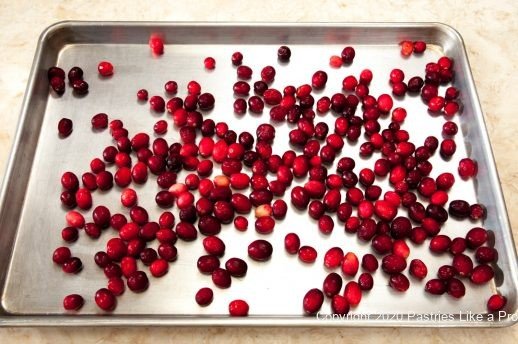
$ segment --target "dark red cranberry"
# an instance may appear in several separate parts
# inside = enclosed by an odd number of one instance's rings
[[[291,55],[291,51],[289,47],[285,46],[281,46],[278,48],[277,55],[279,60],[283,62],[288,62],[290,59]]]
[[[350,64],[353,62],[355,55],[355,49],[349,46],[347,47],[346,47],[342,50],[341,57],[344,64]]]
[[[73,128],[73,121],[67,118],[62,118],[58,123],[58,131],[60,136],[64,138],[69,136],[72,132]]]

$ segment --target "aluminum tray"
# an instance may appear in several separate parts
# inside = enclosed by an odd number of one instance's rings
[[[516,253],[491,150],[462,39],[453,28],[439,23],[347,24],[257,24],[62,22],[50,27],[41,34],[22,109],[15,141],[2,188],[0,215],[0,284],[1,290],[0,325],[177,325],[306,326],[507,326],[517,321],[517,268]],[[136,103],[135,94],[138,88],[147,88],[151,94],[163,94],[163,84],[168,80],[177,80],[182,91],[189,80],[201,80],[204,89],[213,93],[217,100],[216,108],[208,115],[216,121],[230,122],[234,131],[253,130],[258,124],[268,121],[268,116],[250,116],[238,121],[232,111],[234,72],[229,60],[235,50],[244,52],[246,63],[257,73],[265,65],[276,65],[277,74],[274,87],[307,83],[315,69],[330,71],[325,94],[340,92],[342,77],[370,67],[376,76],[370,88],[373,95],[391,91],[386,83],[390,69],[400,67],[408,76],[422,75],[425,64],[447,54],[455,60],[455,85],[462,90],[463,114],[454,118],[462,130],[457,136],[458,149],[448,168],[437,155],[432,160],[434,167],[433,176],[456,167],[459,159],[468,156],[478,160],[480,171],[475,181],[457,181],[449,199],[460,198],[485,204],[489,215],[482,225],[491,230],[500,256],[495,268],[497,277],[485,286],[475,287],[467,282],[467,294],[462,300],[426,295],[423,282],[413,281],[407,293],[392,292],[381,270],[374,273],[375,285],[348,319],[322,319],[331,311],[327,299],[319,317],[302,316],[301,299],[308,289],[321,286],[326,272],[322,267],[323,252],[334,245],[361,254],[370,252],[369,245],[358,241],[356,236],[345,234],[338,222],[332,235],[324,237],[307,215],[291,210],[268,238],[275,247],[272,261],[264,263],[249,262],[249,272],[245,278],[233,279],[233,286],[225,291],[215,288],[215,300],[209,307],[201,308],[194,303],[194,292],[203,286],[213,286],[210,277],[200,275],[195,268],[196,258],[203,253],[202,242],[178,243],[179,257],[164,278],[152,278],[149,290],[141,295],[127,292],[120,298],[115,313],[107,315],[99,311],[92,300],[94,292],[107,282],[91,257],[114,233],[106,233],[96,242],[84,235],[71,248],[86,266],[78,275],[66,276],[50,260],[53,249],[61,244],[60,231],[64,224],[65,210],[59,206],[60,178],[63,171],[84,172],[91,159],[101,155],[103,148],[112,143],[109,133],[95,133],[90,130],[90,118],[94,113],[105,112],[112,118],[122,118],[131,134],[142,130],[152,133],[152,126],[159,116],[150,115],[148,106]],[[54,64],[67,70],[74,65],[82,65],[91,88],[87,96],[77,99],[68,88],[63,97],[57,98],[48,92],[46,69]],[[407,96],[404,103],[409,115],[404,125],[416,143],[431,134],[439,137],[444,118],[430,116],[418,97]],[[303,265],[282,249],[284,234],[290,231],[299,233],[303,243],[315,246],[321,254],[314,265]],[[227,244],[226,258],[237,256],[247,259],[246,246],[257,237],[252,224],[247,233],[239,233],[229,224],[220,234]],[[508,297],[505,316],[488,320],[484,301],[497,290]],[[345,44],[356,47],[357,57],[350,67],[333,70],[327,65],[329,56],[339,53]],[[404,39],[427,41],[429,47],[422,57],[400,58],[398,43]],[[419,247],[411,245],[411,257],[426,260],[431,276],[440,265],[451,263],[447,255],[427,259],[430,255],[426,244]],[[64,314],[61,304],[63,295],[79,291],[87,302],[78,314]],[[250,317],[230,318],[227,314],[228,301],[242,297],[250,303]],[[164,56],[153,59],[146,44],[151,33],[163,33],[167,43]],[[144,189],[139,188],[141,202],[155,219],[160,211],[153,202],[155,190],[151,181]],[[94,192],[94,204],[108,204],[113,212],[122,212],[117,191],[101,194]],[[475,223],[450,220],[443,231],[453,237],[464,235]],[[64,141],[57,136],[56,125],[62,116],[74,119],[74,133]],[[104,81],[97,76],[96,63],[105,59],[114,62],[116,74]],[[287,135],[291,125],[278,125],[274,152],[284,152],[288,146]],[[289,64],[278,66],[275,49],[282,44],[290,45],[293,53]],[[210,73],[203,69],[203,58],[207,56],[216,57],[218,67]],[[347,144],[342,154],[357,157],[358,144]],[[171,126],[166,137],[169,141],[179,136]],[[317,119],[333,124],[335,117],[330,114]],[[358,169],[371,163],[358,158]]]

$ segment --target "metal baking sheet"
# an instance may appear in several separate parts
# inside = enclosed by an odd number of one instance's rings
[[[324,326],[507,326],[517,321],[517,265],[515,248],[481,110],[461,37],[453,28],[439,23],[283,24],[138,23],[109,22],[62,22],[49,27],[41,35],[22,109],[17,134],[2,188],[0,215],[0,282],[1,290],[0,325],[165,325]],[[237,232],[232,225],[224,226],[221,236],[228,246],[223,260],[236,256],[248,260],[249,271],[245,278],[234,278],[230,289],[222,290],[213,286],[209,276],[203,276],[196,270],[196,258],[204,253],[201,242],[178,242],[179,257],[162,279],[151,278],[148,292],[135,294],[128,291],[119,299],[116,311],[108,315],[98,310],[93,301],[94,292],[107,284],[102,271],[95,266],[92,257],[115,232],[108,229],[98,241],[83,235],[71,247],[73,254],[83,259],[84,270],[76,275],[65,275],[50,261],[53,248],[63,245],[59,232],[64,226],[65,211],[59,204],[60,176],[64,171],[85,172],[92,158],[101,156],[103,148],[113,143],[108,132],[94,133],[89,129],[92,114],[105,111],[111,119],[121,118],[130,132],[145,131],[152,134],[152,127],[158,118],[168,119],[168,115],[152,115],[147,106],[136,102],[135,91],[144,87],[152,94],[164,95],[163,86],[167,80],[176,80],[183,92],[189,80],[200,80],[204,90],[214,93],[217,103],[208,117],[229,123],[236,132],[255,130],[257,125],[268,121],[268,115],[237,118],[232,109],[235,70],[230,61],[231,53],[243,51],[245,63],[253,68],[256,77],[264,65],[276,65],[277,73],[273,87],[308,83],[314,70],[323,69],[329,72],[329,80],[323,93],[329,95],[340,91],[343,77],[370,67],[375,77],[370,87],[372,95],[391,91],[386,82],[391,68],[402,68],[407,76],[422,75],[425,64],[447,54],[455,60],[455,84],[461,91],[462,115],[453,118],[461,130],[456,138],[458,150],[448,166],[436,155],[431,160],[434,166],[433,176],[456,168],[459,159],[469,156],[479,161],[479,173],[475,180],[457,181],[449,200],[460,198],[485,204],[489,215],[483,223],[449,220],[442,231],[452,237],[461,236],[478,223],[491,230],[500,256],[495,268],[497,277],[488,284],[476,288],[467,282],[467,295],[459,301],[446,296],[434,297],[424,293],[424,282],[413,281],[407,293],[394,293],[387,283],[387,277],[379,269],[374,275],[374,287],[346,319],[329,320],[329,300],[325,301],[319,317],[302,316],[302,297],[308,289],[321,286],[327,272],[322,265],[323,253],[330,247],[339,246],[360,256],[370,251],[370,245],[358,241],[355,235],[344,234],[341,224],[337,222],[333,234],[325,237],[319,233],[316,223],[305,214],[290,209],[288,215],[267,238],[274,246],[273,258],[265,264],[249,261],[246,251],[247,244],[259,237],[251,225],[246,233]],[[84,97],[76,98],[69,89],[58,99],[48,92],[46,69],[54,64],[67,70],[76,65],[82,66],[91,91]],[[428,135],[441,136],[442,118],[429,116],[419,97],[406,96],[404,105],[410,114],[402,127],[410,132],[413,142],[421,142]],[[302,243],[313,245],[319,252],[317,263],[302,265],[296,257],[287,255],[283,248],[283,235],[293,231],[300,235]],[[486,317],[485,300],[497,290],[508,298],[505,316],[491,320]],[[422,258],[428,265],[430,277],[441,264],[450,264],[449,255],[431,258],[427,245],[411,245],[411,258]],[[333,71],[328,64],[329,56],[339,53],[346,44],[356,48],[356,58],[351,66]],[[400,58],[398,42],[404,39],[427,41],[428,48],[422,57]],[[155,220],[161,211],[154,203],[155,188],[152,176],[144,188],[138,187],[139,199]],[[78,314],[65,314],[61,306],[63,295],[80,292],[87,302]],[[119,191],[117,187],[109,193],[94,192],[94,205],[107,204],[113,213],[126,211],[119,205]],[[245,319],[228,317],[228,301],[237,298],[247,299],[251,315]],[[161,33],[166,39],[165,54],[157,59],[151,56],[147,43],[151,33]],[[214,302],[207,308],[196,306],[194,293],[202,286],[213,287],[215,294]],[[278,125],[274,152],[281,153],[288,149],[288,133],[292,125]],[[73,119],[75,132],[64,141],[57,136],[56,127],[61,116]],[[98,77],[96,66],[100,60],[111,60],[116,70],[114,77],[104,80]],[[357,157],[356,171],[373,162],[360,159],[357,154],[359,143],[345,145],[342,155]],[[287,44],[292,50],[291,63],[279,66],[276,59],[277,46]],[[216,69],[208,73],[203,67],[203,58],[212,55],[217,61]],[[166,138],[169,142],[178,139],[178,132],[170,125]],[[317,119],[333,125],[335,116],[328,114]]]

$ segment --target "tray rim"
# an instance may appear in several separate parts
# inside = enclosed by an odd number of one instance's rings
[[[492,164],[488,165],[488,172],[492,177],[497,207],[505,210],[505,216],[502,220],[509,230],[505,232],[509,239],[504,244],[515,259],[510,265],[511,272],[516,276],[518,270],[517,263],[517,253],[500,182],[479,97],[475,85],[464,41],[460,33],[453,26],[440,22],[400,22],[396,21],[386,22],[231,22],[193,21],[172,22],[168,21],[98,21],[64,20],[53,23],[46,27],[39,36],[27,85],[23,98],[14,138],[5,168],[0,190],[0,212],[2,214],[7,195],[7,188],[14,175],[14,161],[20,148],[23,125],[27,121],[29,101],[35,86],[35,79],[45,43],[58,31],[68,27],[79,26],[93,27],[98,26],[132,26],[144,28],[149,27],[249,27],[258,27],[265,28],[274,26],[278,27],[365,28],[427,28],[441,30],[456,39],[462,48],[461,55],[462,61],[467,67],[466,82],[473,91],[475,112],[482,125],[482,143],[487,149],[486,156]],[[512,326],[518,322],[518,306],[511,315],[502,321],[487,322],[483,321],[467,322],[423,322],[407,320],[387,321],[364,321],[350,320],[346,322],[324,321],[312,317],[300,316],[274,316],[274,323],[271,316],[252,316],[244,318],[234,318],[226,316],[182,316],[128,315],[109,314],[103,315],[20,315],[14,314],[0,315],[0,327],[41,326],[62,326],[66,327],[89,326],[178,326],[182,327],[193,326],[252,326],[263,327],[267,326],[280,327],[290,326],[333,327],[421,327],[425,328],[434,327],[485,327],[490,328]],[[12,261],[12,249],[10,249],[8,263]],[[2,282],[0,291],[6,286]]]

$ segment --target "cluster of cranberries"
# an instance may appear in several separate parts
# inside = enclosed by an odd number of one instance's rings
[[[308,315],[319,311],[326,297],[330,298],[332,312],[346,315],[374,285],[372,274],[379,268],[387,275],[388,286],[402,293],[410,287],[410,280],[403,272],[408,268],[408,274],[417,281],[425,280],[425,291],[434,295],[448,294],[454,298],[464,297],[466,280],[475,285],[488,283],[495,276],[491,264],[497,260],[497,251],[488,245],[488,233],[484,228],[474,227],[466,234],[452,239],[441,233],[441,228],[450,216],[460,219],[485,219],[486,209],[481,205],[459,200],[448,201],[448,192],[455,183],[454,174],[446,172],[430,177],[433,167],[429,160],[438,151],[442,158],[449,159],[455,152],[455,141],[451,138],[458,132],[454,122],[447,121],[442,129],[446,138],[441,142],[431,135],[420,144],[412,143],[408,132],[401,128],[406,116],[405,108],[393,108],[393,99],[389,94],[369,95],[369,85],[374,75],[366,68],[359,76],[349,75],[343,79],[341,92],[315,99],[313,91],[324,89],[328,80],[326,71],[315,71],[309,84],[297,86],[288,85],[281,91],[271,87],[277,73],[273,65],[261,68],[259,80],[250,85],[254,70],[243,64],[243,55],[236,51],[230,58],[238,76],[232,90],[237,97],[232,107],[237,114],[260,113],[268,106],[271,122],[289,122],[296,127],[288,135],[293,148],[280,155],[274,154],[272,147],[276,134],[275,127],[267,123],[258,126],[254,135],[246,131],[238,134],[224,122],[216,123],[202,114],[215,106],[213,94],[203,92],[197,81],[188,82],[186,97],[178,97],[178,83],[169,80],[164,86],[166,93],[172,96],[167,102],[159,95],[149,98],[150,108],[157,112],[169,112],[182,141],[170,143],[160,136],[152,141],[147,133],[140,132],[131,137],[121,121],[116,119],[109,122],[106,114],[97,114],[92,119],[92,128],[100,130],[109,127],[114,144],[105,148],[101,157],[91,160],[90,169],[79,178],[72,172],[63,173],[61,201],[65,207],[89,211],[93,206],[92,193],[97,189],[104,191],[117,187],[121,192],[121,204],[128,209],[129,217],[121,213],[113,214],[102,204],[93,209],[89,223],[79,211],[71,210],[66,214],[67,227],[62,230],[62,239],[70,243],[77,240],[81,229],[92,238],[99,238],[104,230],[111,227],[119,234],[107,241],[105,251],[96,252],[94,260],[107,277],[107,286],[97,291],[95,301],[101,309],[108,311],[115,309],[116,297],[124,293],[126,286],[133,292],[143,292],[148,288],[149,280],[145,271],[138,270],[138,260],[157,278],[164,276],[177,257],[176,240],[194,241],[201,233],[206,254],[198,258],[197,267],[200,273],[210,275],[214,285],[220,288],[230,288],[233,278],[246,276],[248,269],[246,261],[237,257],[228,258],[222,267],[220,259],[225,255],[225,243],[218,237],[223,225],[233,223],[238,231],[247,231],[249,223],[246,214],[255,213],[254,230],[261,235],[274,234],[276,222],[286,216],[288,205],[282,198],[289,191],[291,205],[318,221],[318,230],[328,236],[339,222],[347,234],[355,234],[359,240],[370,244],[372,252],[359,257],[353,252],[345,252],[339,247],[332,247],[324,254],[323,265],[328,271],[340,269],[341,273],[329,272],[321,287],[309,290],[303,298],[303,309]],[[438,96],[439,85],[451,83],[453,74],[451,58],[444,57],[426,66],[425,79],[415,75],[406,82],[403,71],[394,68],[389,77],[393,95],[402,97],[407,93],[419,93],[431,112],[442,112],[447,120],[458,112],[458,92],[453,86],[447,89],[444,96]],[[145,209],[138,205],[138,193],[130,185],[147,183],[150,174],[155,176],[159,191],[155,198],[156,204],[165,210],[177,206],[179,221],[171,211],[164,211],[155,223]],[[407,263],[410,252],[408,241],[420,246],[428,240],[430,252],[451,255],[451,264],[440,267],[435,276],[429,276],[426,263],[416,258]],[[380,157],[368,168],[355,172],[356,162],[348,156],[337,159],[336,171],[329,170],[346,143],[357,141],[363,132],[368,139],[359,146],[360,157],[369,157],[380,152]],[[298,233],[287,233],[284,241],[285,251],[306,264],[314,264],[319,254],[313,246],[302,245]],[[67,273],[78,273],[83,263],[64,246],[54,251],[53,260]],[[271,259],[274,248],[267,239],[258,239],[249,244],[247,251],[250,260],[261,262]],[[459,162],[458,172],[463,179],[477,175],[476,162],[466,157]],[[347,46],[339,57],[331,57],[331,65],[337,67],[353,63],[356,50]],[[229,313],[234,316],[247,316],[249,307],[245,300],[234,300],[229,305]],[[201,307],[210,304],[215,293],[207,286],[196,293],[195,300]],[[81,296],[73,294],[64,298],[64,309],[78,310],[84,302]],[[495,294],[488,302],[489,312],[504,308],[506,298]],[[337,113],[334,128],[316,120],[316,113]],[[279,63],[288,63],[292,52],[286,45],[277,50]],[[163,54],[163,41],[153,36],[149,43],[155,54]],[[168,122],[160,120],[152,128],[157,135],[166,134]],[[413,42],[411,48],[414,53],[422,53],[427,46],[422,42]],[[392,190],[384,192],[376,182],[387,178]],[[136,97],[141,101],[149,100],[147,90],[139,90]],[[382,129],[378,118],[390,116],[391,124]],[[215,68],[215,59],[208,58],[204,60],[206,69]],[[215,162],[221,167],[222,174],[211,178]],[[293,181],[309,178],[304,184],[290,188]],[[183,182],[177,180],[180,171],[189,171]],[[343,277],[350,279],[342,292]],[[57,73],[54,67],[49,70],[49,76]],[[467,254],[474,251],[475,263]],[[148,246],[156,240],[158,249]],[[107,166],[114,166],[115,173],[108,171]],[[359,107],[363,116],[355,115]],[[398,213],[406,209],[407,216]]]
[[[68,80],[75,93],[79,95],[83,95],[87,93],[89,86],[87,82],[83,78],[83,70],[79,67],[75,66],[70,69],[68,73]],[[47,74],[50,86],[56,94],[60,96],[64,94],[65,90],[65,71],[58,67],[50,67]]]

